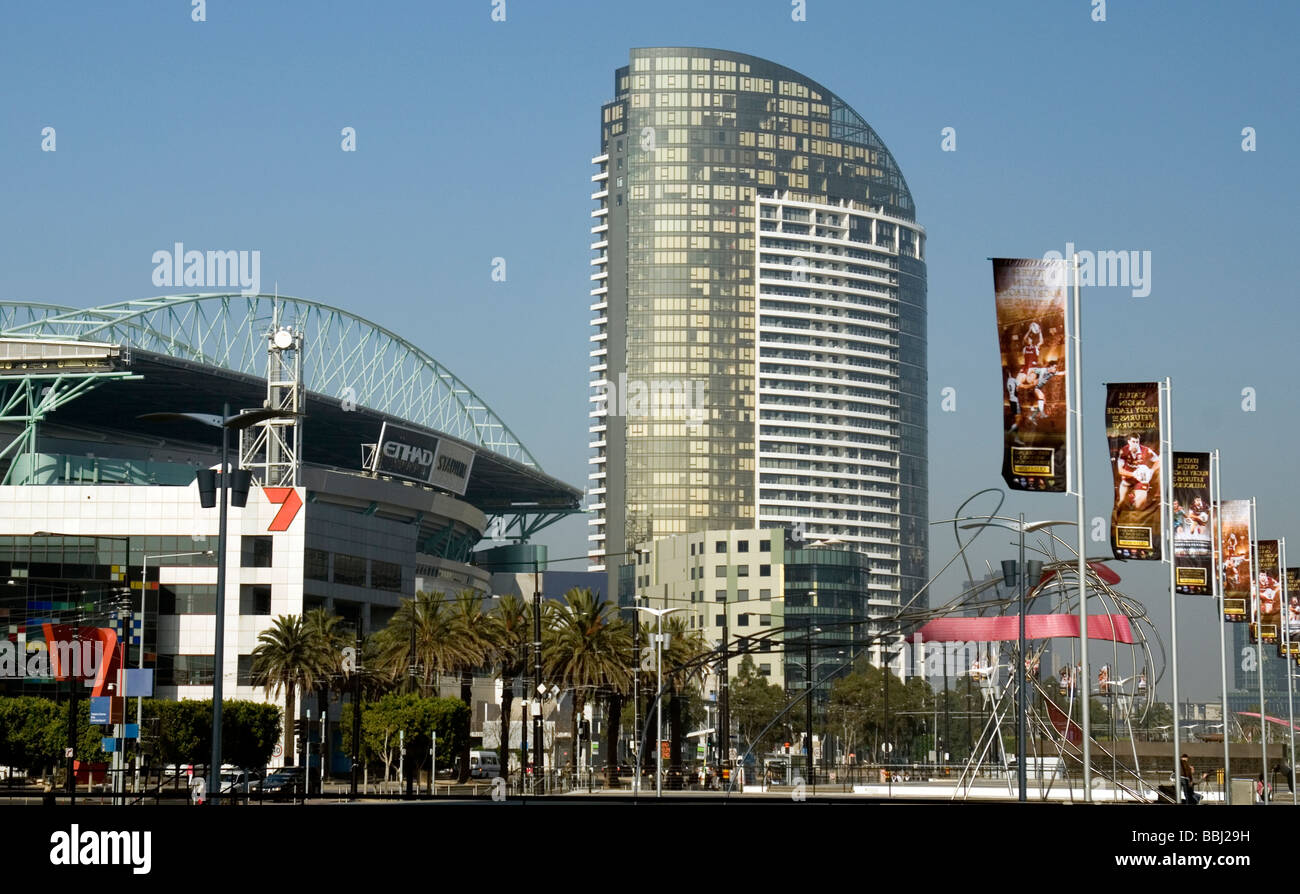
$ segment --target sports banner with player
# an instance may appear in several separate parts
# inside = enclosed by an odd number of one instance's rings
[[[1172,508],[1174,531],[1175,582],[1177,593],[1192,595],[1210,595],[1212,591],[1212,522],[1210,510],[1210,455],[1206,453],[1188,453],[1174,451],[1173,456],[1173,499]]]
[[[1066,261],[1060,260],[1026,259],[993,259],[996,313],[1002,365],[1002,397],[1004,424],[1003,478],[1011,490],[1064,493],[1067,485],[1067,431],[1068,401],[1065,380]]]
[[[1292,567],[1285,570],[1283,621],[1284,625],[1284,657],[1294,657],[1300,660],[1300,568]]]
[[[1280,619],[1281,595],[1278,540],[1259,540],[1256,545],[1257,573],[1251,577],[1251,592],[1253,621],[1250,630],[1252,643],[1257,642],[1268,645],[1277,644],[1280,639]]]
[[[1230,622],[1245,622],[1249,620],[1250,581],[1251,575],[1250,548],[1251,540],[1249,500],[1221,501],[1218,508],[1221,528],[1219,549],[1222,586],[1224,620]]]
[[[1111,546],[1116,559],[1158,560],[1162,558],[1161,490],[1160,423],[1160,396],[1158,383],[1107,384],[1106,426],[1115,491],[1111,523]]]

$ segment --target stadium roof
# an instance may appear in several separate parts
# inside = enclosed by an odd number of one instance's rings
[[[362,444],[375,443],[385,420],[466,444],[476,452],[465,499],[487,513],[529,514],[579,511],[582,491],[545,473],[511,430],[467,385],[429,355],[393,333],[348,312],[304,299],[262,295],[216,294],[152,298],[81,310],[27,303],[0,303],[0,337],[42,342],[91,342],[123,346],[114,368],[143,378],[104,380],[91,395],[65,403],[44,420],[56,428],[114,430],[210,447],[210,436],[199,429],[189,436],[183,426],[141,423],[135,417],[149,412],[168,411],[218,413],[226,400],[234,410],[262,405],[266,395],[267,338],[276,327],[289,327],[304,333],[303,378],[308,393],[303,427],[304,463],[360,470]]]

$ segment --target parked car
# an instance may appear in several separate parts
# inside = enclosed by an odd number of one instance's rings
[[[257,771],[234,768],[227,768],[222,770],[220,777],[221,793],[226,794],[235,794],[240,795],[249,794],[255,791],[260,775]]]
[[[288,767],[272,772],[258,785],[258,790],[264,797],[275,799],[298,797],[305,792],[305,772],[303,767]]]

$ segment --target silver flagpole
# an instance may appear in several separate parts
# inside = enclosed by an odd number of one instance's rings
[[[1220,661],[1223,734],[1224,776],[1224,804],[1231,804],[1231,789],[1228,698],[1226,660],[1226,622],[1223,610],[1222,575],[1219,565],[1222,559],[1219,552],[1222,541],[1222,528],[1220,515],[1219,452],[1216,448],[1211,455],[1213,471],[1211,501],[1212,512],[1211,533],[1213,540],[1211,555],[1211,570],[1213,577],[1213,591],[1219,611],[1218,623],[1219,631]],[[1215,561],[1216,555],[1220,562]]]
[[[1080,278],[1078,253],[1073,254],[1074,281],[1073,324],[1073,377],[1075,421],[1074,484],[1077,489],[1078,608],[1080,623],[1080,646],[1081,672],[1080,676],[1083,779],[1083,799],[1085,803],[1091,802],[1091,753],[1090,742],[1091,732],[1089,694],[1091,681],[1088,653],[1087,577],[1085,506],[1084,492],[1082,419]]]
[[[1161,467],[1163,509],[1169,530],[1167,559],[1169,564],[1169,591],[1171,618],[1172,714],[1173,749],[1175,786],[1175,804],[1185,799],[1196,800],[1182,791],[1181,744],[1179,716],[1177,616],[1172,508],[1173,461],[1172,444],[1172,391],[1170,378],[1166,377],[1163,387],[1166,402],[1160,407],[1160,420],[1163,437]],[[1165,522],[1162,518],[1162,536]]]
[[[1295,727],[1294,694],[1292,672],[1293,660],[1290,655],[1289,640],[1289,592],[1287,584],[1286,561],[1286,542],[1284,537],[1279,540],[1279,566],[1282,595],[1280,606],[1280,623],[1282,627],[1283,645],[1283,657],[1287,680],[1288,692],[1288,715],[1290,756],[1287,783],[1292,796],[1293,804],[1296,803],[1293,783],[1295,762]]]
[[[1258,568],[1257,546],[1258,532],[1255,498],[1251,498],[1250,523],[1250,561],[1251,615],[1254,620],[1256,631],[1255,654],[1256,656],[1261,734],[1261,776],[1265,781],[1261,789],[1264,804],[1268,804],[1267,775],[1267,729],[1265,717],[1266,711],[1264,692],[1264,654],[1261,634],[1259,589],[1257,580]]]

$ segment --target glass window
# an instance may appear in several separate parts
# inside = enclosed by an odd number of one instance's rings
[[[727,567],[724,565],[720,565],[715,567],[715,576],[725,578],[727,575]]]
[[[237,671],[237,677],[236,684],[242,686],[249,686],[254,685],[252,681],[252,654],[243,654],[238,656]]]
[[[737,627],[745,627],[749,626],[749,613],[742,613],[737,616]]]
[[[761,553],[762,552],[771,552],[771,544],[769,540],[764,540],[759,543]]]
[[[158,655],[157,671],[162,685],[209,685],[213,684],[215,663],[213,655]]]
[[[272,567],[272,548],[273,538],[269,536],[242,536],[241,541],[241,567]]]
[[[760,570],[759,575],[764,577],[771,576],[771,565],[765,564],[760,566]]]
[[[371,587],[375,589],[396,592],[400,592],[402,587],[402,569],[399,564],[373,560],[371,564]]]
[[[737,544],[737,552],[749,552],[749,541],[739,541]]]
[[[240,586],[240,615],[271,615],[272,586],[268,585],[247,585]]]
[[[767,601],[771,599],[771,590],[766,588],[759,590],[759,599],[762,600]]]
[[[759,616],[759,622],[760,626],[771,626],[771,616],[765,614]]]
[[[771,675],[771,665],[768,663],[759,663],[759,672],[760,676],[766,677]]]
[[[715,601],[720,602],[726,602],[726,590],[717,590],[715,593]]]
[[[304,577],[310,580],[329,581],[329,555],[328,551],[308,548],[305,552],[304,561]]]
[[[723,554],[727,552],[727,545],[726,541],[716,541],[715,546],[715,552],[719,554]]]
[[[749,590],[745,589],[739,589],[738,592],[738,596],[737,601],[745,601],[749,599]]]
[[[366,585],[366,564],[364,558],[342,554],[334,554],[334,572],[333,576],[335,584],[340,584],[363,587]]]
[[[737,569],[737,577],[745,577],[749,576],[749,565],[740,565]]]
[[[216,614],[216,585],[161,584],[158,591],[158,612],[165,615],[208,614]]]
[[[725,616],[721,614],[715,616],[715,626],[721,627],[725,626]]]

